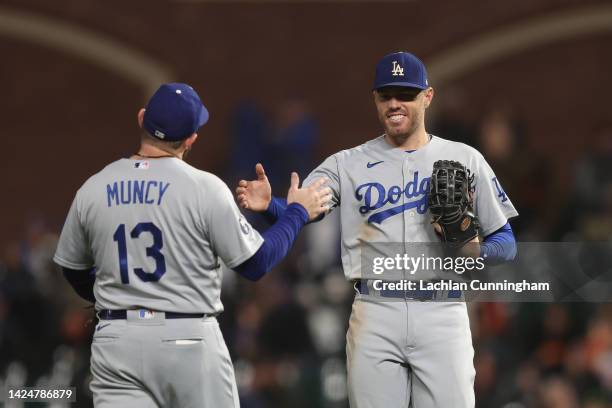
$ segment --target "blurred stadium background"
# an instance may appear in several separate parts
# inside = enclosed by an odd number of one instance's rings
[[[586,0],[444,1],[236,1],[176,0],[172,1],[4,0],[0,4],[0,76],[2,84],[0,132],[5,150],[0,161],[1,192],[0,233],[0,385],[76,385],[79,407],[92,406],[88,385],[92,309],[73,294],[51,262],[58,234],[76,189],[92,174],[111,161],[134,153],[139,139],[135,115],[153,89],[166,80],[188,82],[198,90],[212,115],[188,161],[194,166],[218,174],[232,187],[239,178],[251,177],[257,160],[266,166],[278,196],[285,193],[291,169],[304,176],[327,155],[361,143],[380,134],[370,92],[374,66],[386,52],[409,50],[425,59],[436,94],[428,119],[430,132],[476,146],[488,159],[522,216],[512,224],[520,241],[609,241],[612,236],[612,120],[609,102],[612,88],[612,2]],[[340,268],[337,218],[307,228],[286,261],[256,285],[229,274],[224,278],[222,329],[234,361],[244,408],[309,407],[347,407],[344,339],[353,293]],[[612,305],[581,303],[476,303],[470,305],[475,356],[477,407],[603,408],[612,406]],[[258,228],[267,228],[263,220],[254,215],[251,220]]]

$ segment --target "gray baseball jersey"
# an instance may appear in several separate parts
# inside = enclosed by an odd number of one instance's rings
[[[475,212],[480,222],[483,236],[488,235],[505,225],[508,219],[518,214],[491,168],[477,150],[467,145],[432,136],[428,144],[417,150],[409,152],[393,147],[381,136],[359,146],[339,152],[329,157],[304,180],[305,186],[323,175],[330,180],[328,185],[332,190],[332,209],[338,207],[341,213],[342,242],[341,247],[342,260],[345,276],[351,280],[363,277],[361,269],[361,250],[364,243],[373,242],[382,243],[435,242],[439,240],[433,231],[427,209],[427,195],[433,163],[438,160],[454,160],[466,165],[475,176]]]
[[[164,158],[150,160],[121,159],[112,163],[86,181],[78,191],[71,207],[60,238],[54,261],[63,267],[79,270],[97,267],[94,291],[97,310],[142,308],[168,312],[217,314],[224,309],[220,300],[221,278],[220,260],[231,269],[253,256],[264,240],[249,224],[241,214],[227,185],[213,174],[201,171],[176,158]]]
[[[410,300],[411,293],[402,293],[399,298],[382,300],[379,293],[359,293],[355,296],[347,336],[347,358],[349,401],[352,408],[392,407],[440,407],[473,408],[475,399],[473,386],[475,375],[470,327],[465,303]],[[426,145],[416,151],[406,151],[390,146],[382,136],[357,147],[342,151],[329,157],[307,177],[304,183],[309,184],[318,177],[326,176],[333,193],[332,208],[339,207],[341,223],[341,251],[345,276],[351,281],[369,276],[361,269],[362,250],[372,243],[403,244],[411,242],[438,242],[428,214],[427,194],[434,161],[454,160],[466,165],[475,177],[475,211],[480,221],[484,236],[496,231],[517,213],[493,172],[480,153],[467,145],[432,136]],[[397,245],[388,245],[386,250],[397,250]]]

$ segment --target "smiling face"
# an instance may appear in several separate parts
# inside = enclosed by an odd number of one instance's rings
[[[374,98],[377,109],[379,119],[384,128],[386,134],[397,143],[400,144],[421,129],[424,131],[424,114],[425,110],[430,104],[433,97],[433,89],[429,88],[422,90],[417,88],[403,87],[384,87],[374,91]]]

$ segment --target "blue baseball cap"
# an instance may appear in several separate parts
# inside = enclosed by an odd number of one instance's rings
[[[410,87],[414,88],[425,89],[429,88],[426,69],[422,61],[412,54],[407,52],[398,52],[385,55],[376,66],[376,70],[373,89],[376,90],[383,87],[390,86]]]
[[[200,97],[191,86],[181,83],[162,84],[149,100],[144,112],[143,126],[148,133],[154,137],[168,141],[177,141],[185,139],[191,135],[209,120],[209,113],[202,103]]]

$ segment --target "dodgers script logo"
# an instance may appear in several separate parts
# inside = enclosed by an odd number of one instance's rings
[[[406,184],[403,189],[399,186],[392,186],[387,190],[382,184],[375,182],[366,183],[358,186],[355,191],[355,198],[364,204],[359,208],[360,213],[364,215],[370,212],[381,208],[387,204],[397,204],[403,195],[408,199],[415,199],[411,201],[380,211],[369,216],[367,220],[368,223],[380,223],[388,218],[401,213],[411,208],[415,208],[419,214],[424,214],[427,210],[428,206],[427,199],[427,194],[429,190],[430,176],[419,180],[418,171],[414,173],[413,179]]]

